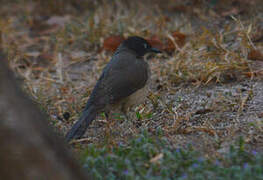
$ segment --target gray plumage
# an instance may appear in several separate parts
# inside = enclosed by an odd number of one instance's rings
[[[119,108],[123,111],[126,111],[127,108],[133,105],[137,104],[139,99],[143,99],[139,96],[145,97],[145,92],[144,90],[146,85],[149,80],[150,68],[149,70],[148,64],[143,57],[147,52],[154,52],[158,53],[159,51],[153,48],[149,45],[147,41],[142,38],[134,36],[129,38],[122,43],[114,54],[111,60],[104,69],[92,92],[85,108],[80,118],[73,126],[66,136],[66,140],[68,141],[79,138],[84,134],[87,128],[96,117],[97,114],[101,112],[110,112],[114,108]],[[136,98],[137,95],[140,98]]]

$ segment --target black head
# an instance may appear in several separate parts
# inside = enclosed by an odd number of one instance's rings
[[[147,53],[152,52],[157,53],[161,53],[161,51],[155,48],[152,48],[150,44],[144,39],[140,37],[136,36],[132,36],[130,37],[124,41],[123,40],[122,46],[123,46],[130,49],[134,50],[137,54],[139,56],[143,56]]]

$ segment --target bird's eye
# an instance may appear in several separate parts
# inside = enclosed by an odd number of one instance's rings
[[[144,47],[146,50],[148,47],[148,46],[145,42]]]

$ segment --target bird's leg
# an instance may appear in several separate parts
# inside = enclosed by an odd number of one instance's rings
[[[109,112],[104,112],[107,122],[109,121]]]
[[[127,113],[127,108],[124,103],[121,108],[121,111],[125,118],[125,120],[128,120],[129,119]]]
[[[104,112],[105,114],[105,116],[107,121],[105,133],[106,141],[111,144],[115,143],[114,142],[114,137],[116,136],[116,132],[119,132],[117,131],[116,131],[116,127],[115,125],[116,121],[115,121],[112,113],[109,112],[111,111]]]
[[[105,136],[107,139],[111,137],[111,123],[112,119],[110,115],[110,111],[106,111],[104,112],[107,123],[106,121],[106,130],[103,132],[105,132]]]
[[[110,126],[112,119],[110,116],[110,112],[109,111],[105,111],[104,113],[106,118],[107,124],[107,128],[109,131],[110,127]]]

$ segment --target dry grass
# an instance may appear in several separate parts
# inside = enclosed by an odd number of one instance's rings
[[[34,4],[17,4],[16,11],[11,9],[11,5],[3,8],[0,26],[4,50],[8,53],[10,65],[18,74],[24,78],[24,87],[26,92],[31,95],[50,116],[50,121],[60,132],[65,133],[78,117],[102,69],[110,59],[111,53],[105,52],[102,48],[103,40],[114,34],[120,34],[126,36],[137,35],[149,38],[154,35],[159,37],[163,41],[167,38],[174,42],[176,49],[172,52],[159,55],[150,60],[153,81],[152,92],[147,103],[138,107],[130,113],[132,121],[115,120],[110,126],[105,124],[103,115],[98,119],[88,131],[88,138],[75,142],[76,144],[97,143],[105,142],[114,144],[122,142],[146,128],[150,132],[155,133],[160,129],[164,130],[166,136],[173,142],[181,146],[191,143],[205,152],[211,153],[222,150],[224,146],[240,135],[248,135],[247,142],[251,142],[252,148],[258,148],[261,143],[258,136],[263,136],[262,127],[262,117],[247,119],[246,112],[255,113],[249,110],[249,102],[253,102],[253,99],[262,86],[255,81],[262,71],[262,63],[257,61],[251,61],[247,58],[250,51],[254,49],[262,50],[262,42],[255,42],[262,31],[262,15],[251,15],[249,11],[240,18],[234,13],[225,18],[222,14],[228,11],[223,9],[221,14],[205,6],[197,7],[191,12],[178,13],[168,8],[154,5],[136,3],[127,5],[116,0],[115,4],[102,3],[80,15],[74,11],[70,14],[58,16],[53,15],[46,21],[34,7],[39,7]],[[175,31],[179,31],[187,36],[186,42],[183,46],[179,46],[170,34]],[[253,133],[247,134],[247,130],[251,129],[251,122],[253,127]],[[62,118],[68,113],[70,114],[70,118]]]

